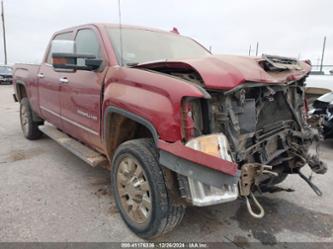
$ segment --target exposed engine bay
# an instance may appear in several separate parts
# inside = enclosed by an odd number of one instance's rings
[[[231,153],[234,159],[240,166],[249,163],[258,163],[272,166],[277,168],[282,165],[285,173],[294,173],[297,169],[305,164],[304,159],[309,147],[313,141],[317,139],[314,134],[305,121],[304,99],[302,86],[304,82],[296,82],[286,86],[265,86],[247,85],[242,88],[227,92],[222,95],[217,93],[211,93],[212,97],[211,107],[212,117],[212,132],[223,132],[228,138]]]
[[[311,129],[306,121],[306,113],[304,103],[304,80],[296,82],[293,82],[288,85],[266,85],[251,83],[246,84],[239,88],[226,92],[210,92],[212,99],[208,101],[207,106],[208,110],[204,111],[201,103],[197,101],[193,108],[193,114],[195,126],[196,136],[204,135],[209,130],[210,133],[224,133],[228,139],[232,158],[241,167],[246,164],[256,164],[269,165],[273,167],[273,171],[281,175],[292,173],[298,173],[299,169],[314,158],[308,155],[308,150],[310,146],[314,141],[318,141],[319,137],[315,130]],[[205,121],[209,127],[205,127],[204,116],[197,113],[208,112],[210,122]],[[312,169],[318,173],[322,173],[323,169],[311,162]],[[261,181],[265,181],[264,177]]]
[[[324,174],[328,168],[319,160],[319,155],[310,155],[308,151],[313,142],[319,142],[320,138],[319,134],[306,123],[306,110],[304,100],[304,79],[285,85],[273,85],[250,83],[245,84],[238,88],[226,92],[210,91],[211,99],[206,102],[201,100],[192,100],[191,114],[193,119],[194,130],[193,137],[202,136],[206,134],[224,134],[228,140],[229,152],[232,160],[238,164],[241,174],[239,185],[240,196],[245,196],[250,213],[255,217],[260,218],[264,214],[255,214],[247,197],[251,196],[258,209],[262,208],[252,193],[256,191],[263,192],[269,191],[286,178],[288,174],[299,174],[313,189],[320,196],[320,190],[315,186],[299,171],[307,163],[315,173]]]

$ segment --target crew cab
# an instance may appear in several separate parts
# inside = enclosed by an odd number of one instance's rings
[[[326,167],[317,156],[308,154],[310,145],[318,140],[318,135],[306,122],[306,106],[304,96],[305,80],[311,70],[310,62],[275,56],[265,55],[261,57],[215,56],[197,42],[178,33],[176,29],[170,32],[133,26],[102,24],[90,24],[67,29],[54,33],[41,65],[16,64],[14,68],[14,97],[20,104],[20,117],[23,134],[27,139],[34,140],[40,138],[43,132],[54,139],[91,165],[105,167],[111,171],[111,181],[114,198],[123,220],[132,231],[142,238],[152,238],[172,230],[183,218],[186,205],[206,206],[230,202],[243,197],[247,203],[250,214],[257,218],[264,218],[264,210],[253,193],[264,192],[285,179],[288,174],[299,174],[315,189],[314,185],[299,170],[307,164],[317,173],[326,173]]]

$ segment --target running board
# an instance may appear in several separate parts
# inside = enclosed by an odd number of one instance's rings
[[[99,153],[93,150],[74,139],[70,137],[53,126],[51,125],[46,124],[42,126],[39,126],[39,130],[49,137],[56,141],[58,143],[62,146],[67,149],[87,163],[91,166],[94,167],[100,166],[101,167],[107,167],[109,163],[106,157]]]

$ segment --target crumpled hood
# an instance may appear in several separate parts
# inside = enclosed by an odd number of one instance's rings
[[[301,61],[297,61],[297,65],[288,69],[277,71],[279,70],[265,70],[261,63],[265,63],[265,58],[260,58],[224,55],[222,56],[211,56],[195,59],[189,59],[173,61],[163,61],[143,63],[135,66],[135,68],[143,68],[152,70],[161,68],[166,69],[191,69],[196,71],[201,77],[206,87],[210,89],[224,89],[226,90],[231,89],[246,82],[250,82],[274,84],[284,84],[292,81],[301,79],[309,74],[311,67],[308,62]],[[288,67],[288,63],[286,64],[278,64],[280,65]]]

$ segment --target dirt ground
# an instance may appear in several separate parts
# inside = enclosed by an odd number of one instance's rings
[[[101,169],[92,168],[45,136],[40,140],[32,142],[24,139],[20,130],[19,117],[19,105],[12,100],[12,86],[0,86],[0,242],[91,242],[142,241],[130,232],[122,221],[119,214],[115,208],[110,191],[110,180],[108,171]],[[295,192],[280,192],[272,194],[266,194],[259,199],[266,211],[265,218],[258,220],[251,217],[248,213],[243,200],[221,205],[204,208],[188,208],[185,218],[179,227],[171,233],[158,240],[163,241],[177,241],[232,242],[237,246],[245,247],[251,242],[258,241],[266,245],[272,245],[278,242],[333,242],[333,193],[332,189],[333,175],[333,141],[325,141],[321,147],[322,159],[328,163],[329,171],[325,176],[314,175],[313,179],[323,192],[323,197],[318,197],[298,175],[289,176],[281,186],[294,189]]]

